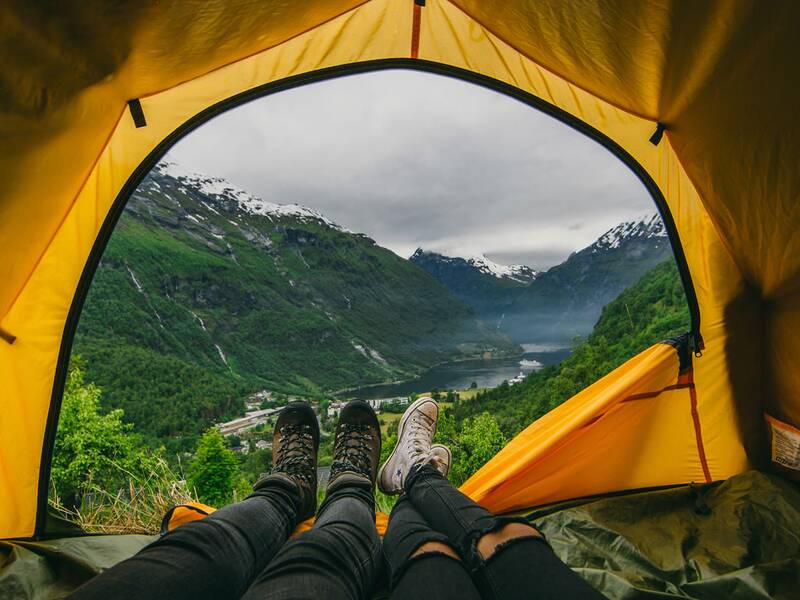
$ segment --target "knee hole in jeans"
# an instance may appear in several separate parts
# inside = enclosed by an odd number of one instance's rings
[[[508,545],[511,541],[528,538],[537,538],[543,540],[542,534],[533,527],[522,523],[508,523],[499,529],[485,534],[477,541],[477,550],[483,561],[487,560]]]
[[[445,555],[460,561],[461,559],[453,547],[445,543],[438,541],[431,541],[423,544],[412,554],[410,558],[416,558],[426,554],[434,554]]]

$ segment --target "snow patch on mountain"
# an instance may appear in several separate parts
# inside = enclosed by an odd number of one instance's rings
[[[422,248],[418,248],[410,258],[420,257],[424,255],[431,255],[436,256],[444,262],[463,261],[480,272],[500,279],[507,278],[522,283],[529,283],[542,273],[525,265],[502,265],[493,261],[482,254],[469,254],[458,256],[452,256],[439,252],[426,250]]]
[[[185,187],[193,188],[207,196],[217,197],[236,202],[241,210],[248,213],[273,218],[291,217],[303,221],[311,220],[320,222],[334,229],[344,232],[351,233],[315,210],[295,203],[287,204],[275,204],[253,195],[223,178],[206,176],[192,171],[170,159],[166,159],[157,164],[154,169],[159,175],[171,177],[177,181]],[[219,214],[213,207],[203,202],[207,209]]]
[[[647,239],[661,237],[667,238],[667,233],[659,214],[652,214],[637,220],[623,222],[609,230],[597,239],[591,247],[593,253],[602,250],[615,249],[620,247],[624,241],[637,238],[642,239]]]

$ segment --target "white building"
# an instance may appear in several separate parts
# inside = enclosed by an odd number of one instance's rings
[[[508,384],[511,386],[515,385],[524,381],[525,377],[525,376],[521,371],[520,374],[516,377],[508,381]]]
[[[329,404],[327,410],[327,414],[328,418],[338,416],[342,408],[344,407],[345,403],[340,401],[334,401]]]

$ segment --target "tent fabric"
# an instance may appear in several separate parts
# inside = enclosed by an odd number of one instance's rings
[[[468,0],[427,0],[421,8],[412,0],[289,2],[285,0],[209,0],[203,3],[117,0],[99,6],[70,2],[52,6],[15,0],[0,7],[0,186],[0,378],[4,402],[0,422],[0,537],[25,537],[41,533],[48,462],[70,343],[84,288],[92,276],[91,249],[113,224],[115,199],[168,145],[238,94],[266,93],[326,76],[389,66],[438,70],[454,76],[483,78],[551,106],[610,142],[639,166],[666,199],[668,215],[675,223],[699,304],[704,353],[693,362],[696,408],[711,477],[721,480],[764,462],[763,410],[791,425],[800,426],[800,338],[792,334],[800,325],[800,170],[800,121],[795,62],[800,41],[794,33],[800,4],[788,1],[765,3],[742,0],[715,3],[531,0],[500,0],[491,4]],[[527,484],[516,490],[514,506],[544,498],[566,498],[619,486],[630,488],[696,478],[696,464],[685,462],[692,432],[675,414],[675,444],[664,447],[659,471],[646,469],[593,486],[562,483],[548,492]],[[674,364],[651,355],[628,366],[648,380],[675,377]],[[651,455],[657,448],[649,432],[626,428],[614,433],[629,447]],[[611,401],[620,382],[612,378],[592,391]],[[138,98],[147,126],[137,128],[127,104]],[[661,122],[665,135],[656,146],[648,140]],[[508,474],[521,483],[525,475],[510,467]]]
[[[752,471],[733,477],[724,483],[632,494],[540,510],[528,517],[543,531],[558,557],[611,599],[680,598],[745,600],[796,597],[800,567],[800,488],[777,477]],[[155,537],[136,535],[78,537],[38,542],[0,542],[0,597],[18,600],[59,598],[104,569],[134,554]],[[388,597],[379,590],[376,597]]]
[[[572,498],[636,488],[682,483],[689,481],[711,483],[717,473],[726,471],[727,465],[720,465],[716,454],[711,453],[712,461],[706,458],[705,439],[698,420],[696,392],[691,369],[679,375],[677,350],[668,344],[659,344],[642,353],[535,422],[522,432],[461,487],[462,491],[494,512],[507,512]]]

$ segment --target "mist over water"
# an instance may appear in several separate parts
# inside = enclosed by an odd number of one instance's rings
[[[557,364],[570,354],[570,349],[553,345],[532,343],[522,345],[525,354],[512,358],[461,361],[443,364],[430,369],[414,380],[390,384],[362,387],[344,395],[361,400],[399,397],[428,392],[434,389],[445,390],[467,390],[473,382],[480,388],[491,388],[516,377],[521,373],[527,375],[546,366]]]

